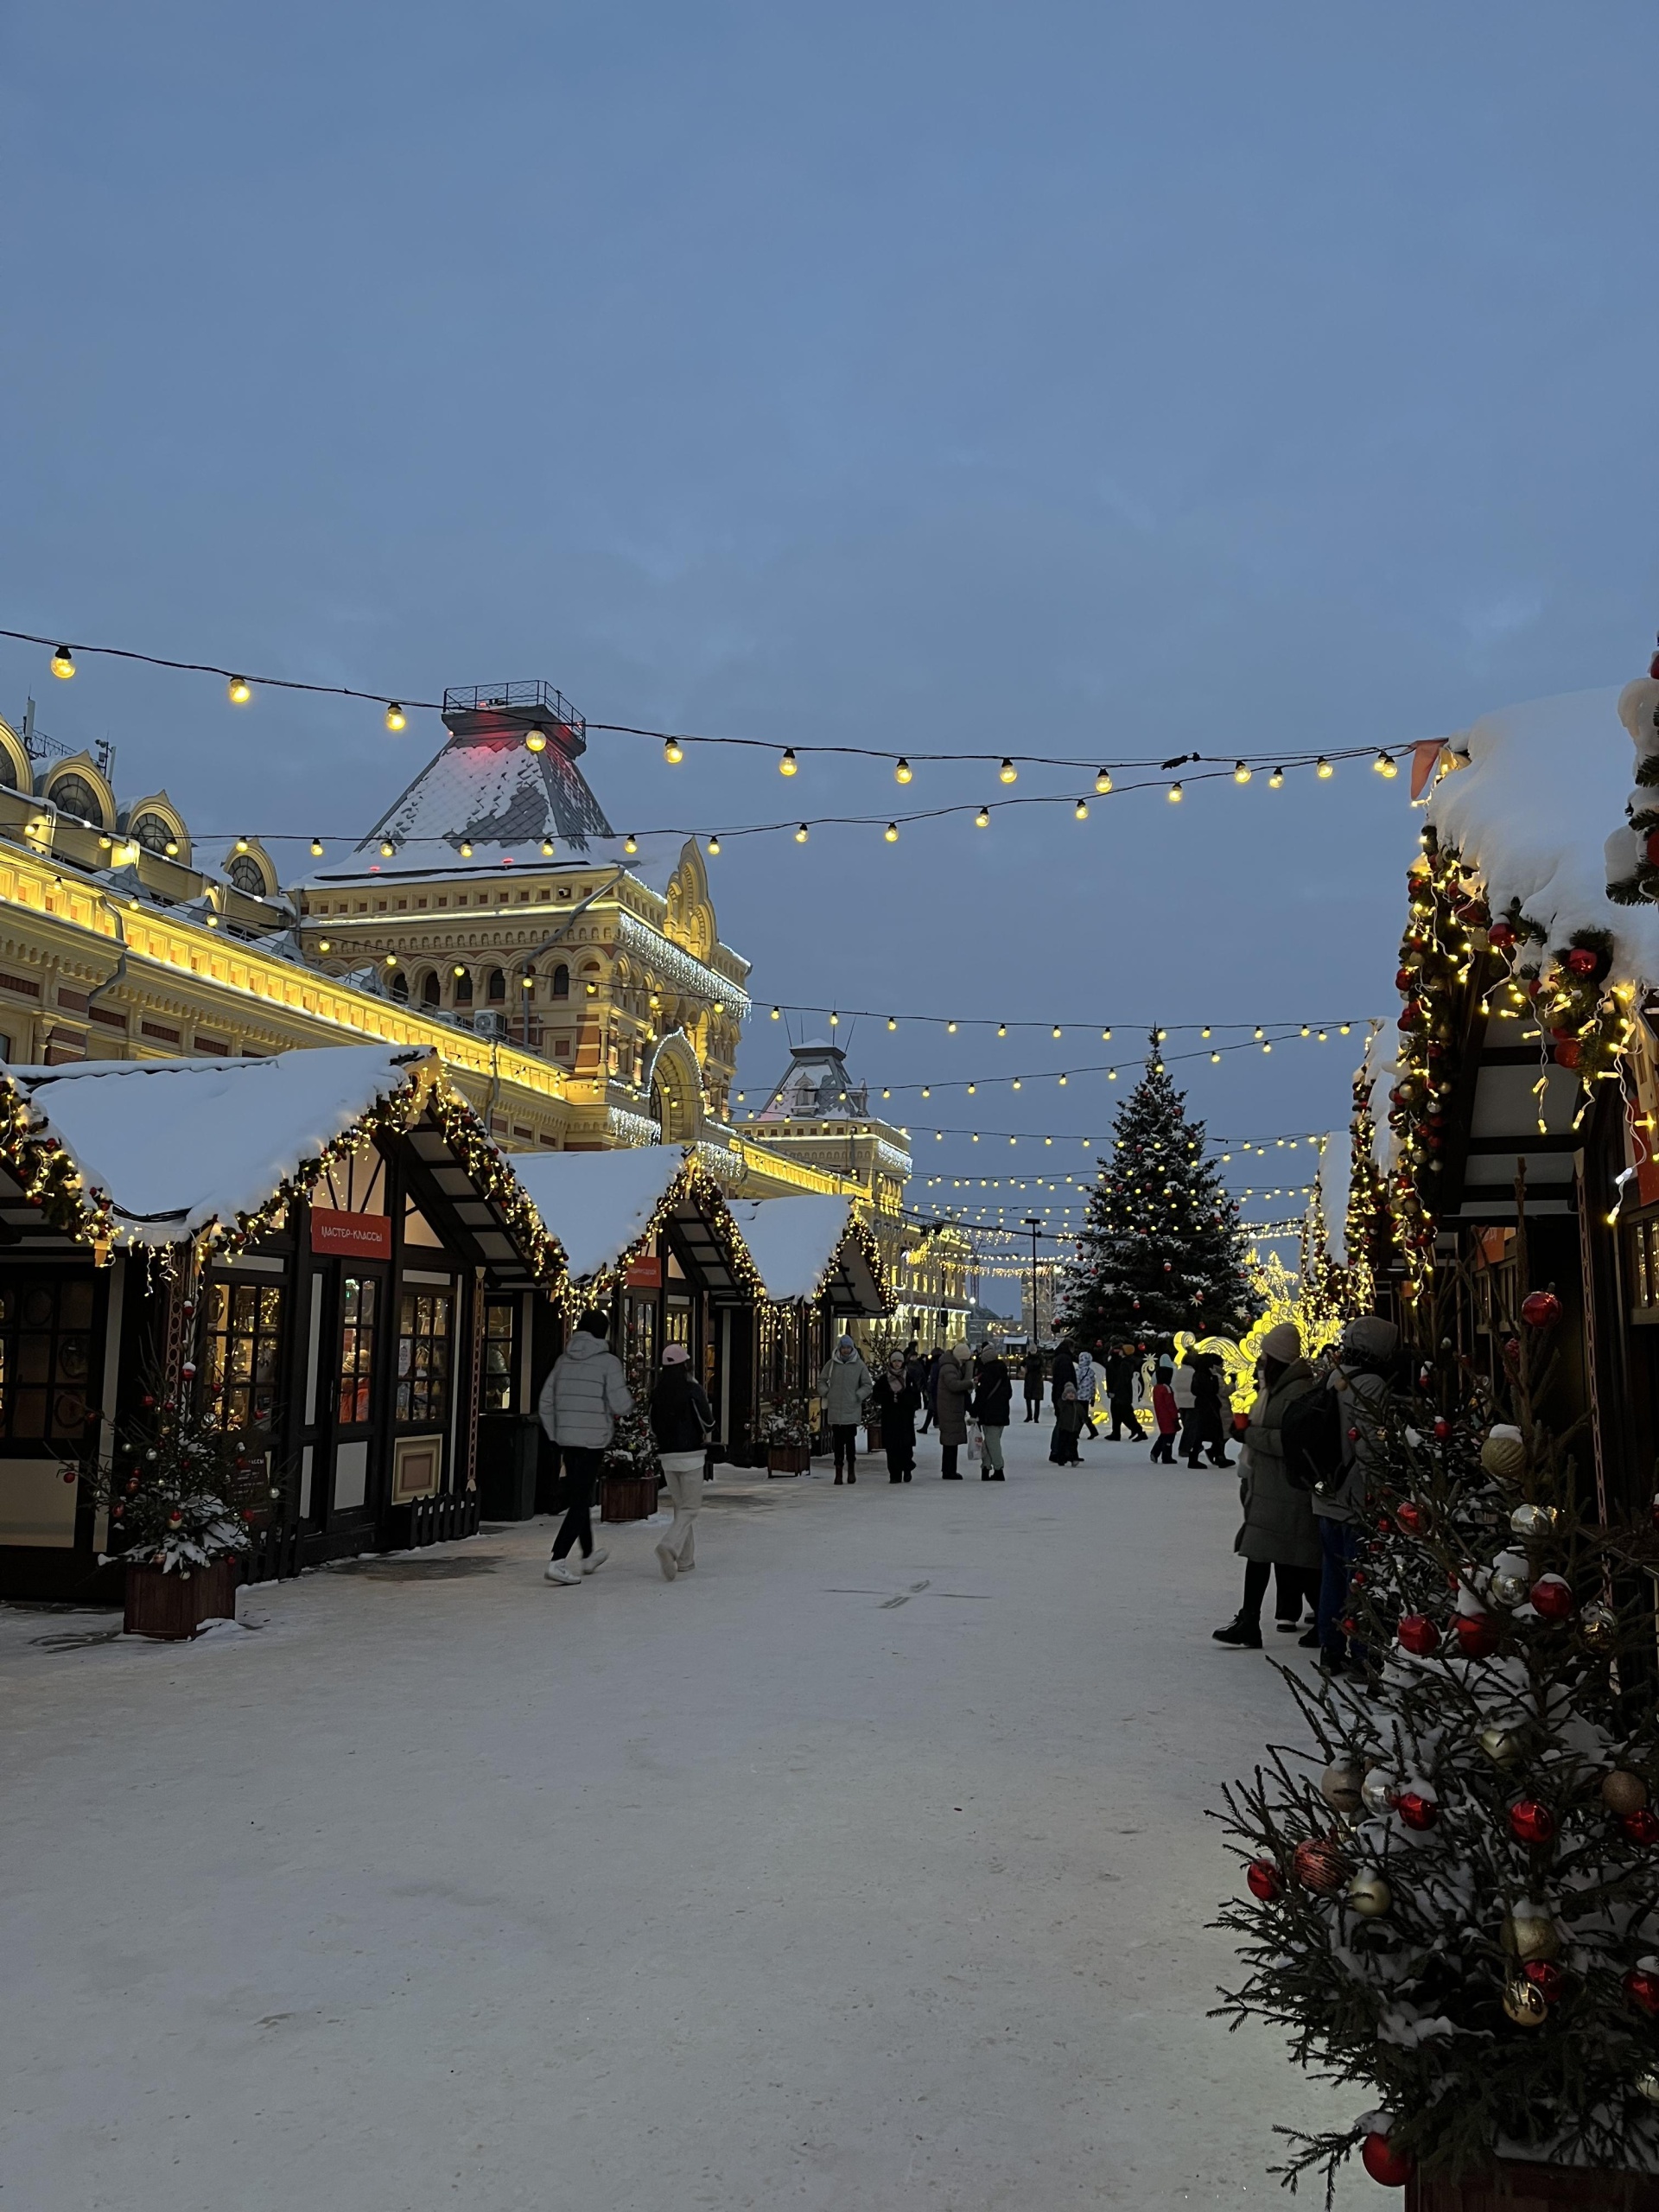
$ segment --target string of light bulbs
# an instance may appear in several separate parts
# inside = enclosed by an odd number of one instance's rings
[[[768,1003],[768,1018],[777,1021],[785,1014],[823,1015],[832,1029],[847,1021],[870,1020],[882,1023],[889,1033],[906,1024],[943,1027],[948,1034],[976,1028],[992,1028],[1000,1038],[1019,1029],[1043,1029],[1058,1040],[1069,1031],[1093,1031],[1096,1021],[1057,1021],[1049,1017],[945,1016],[934,1014],[905,1013],[780,1001]],[[1100,1028],[1101,1041],[1110,1041],[1116,1028],[1135,1029],[1160,1043],[1172,1037],[1194,1032],[1207,1040],[1214,1033],[1249,1028],[1258,1040],[1267,1027],[1284,1028],[1295,1025],[1304,1035],[1313,1027],[1335,1028],[1346,1036],[1357,1022],[1376,1017],[1325,1018],[1318,1023],[1281,1016],[1268,1022],[1193,1020],[1158,1026],[1144,1021],[1119,1021]]]
[[[1101,763],[1069,756],[954,751],[895,755],[891,748],[833,743],[779,746],[775,741],[738,735],[674,732],[634,725],[584,721],[585,729],[643,737],[662,744],[669,765],[679,765],[688,747],[737,747],[775,753],[781,775],[792,777],[802,758],[826,755],[892,760],[895,779],[902,786],[913,779],[915,761],[937,764],[998,760],[998,775],[1006,784],[1016,780],[1019,765],[1093,770],[1101,796],[1111,790],[1110,768],[1163,771],[1224,760],[1224,757],[1194,751],[1158,760],[1150,756]],[[179,672],[213,676],[225,682],[229,703],[245,707],[260,690],[361,700],[382,709],[387,730],[396,734],[406,728],[410,710],[443,712],[443,702],[346,685],[268,675],[251,675],[224,664],[164,655],[109,645],[74,645],[45,634],[0,627],[0,637],[47,649],[50,672],[60,680],[73,680],[79,670],[78,656],[115,659]],[[1251,771],[1271,760],[1286,766],[1312,765],[1327,775],[1336,761],[1372,757],[1380,773],[1391,778],[1398,769],[1386,751],[1365,746],[1335,749],[1327,754],[1311,752],[1236,757],[1226,772],[1246,782]]]

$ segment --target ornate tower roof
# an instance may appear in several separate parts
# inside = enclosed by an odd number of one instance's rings
[[[756,1119],[762,1122],[806,1116],[820,1118],[868,1116],[868,1087],[854,1084],[848,1072],[843,1048],[823,1039],[811,1039],[793,1047],[790,1066]]]

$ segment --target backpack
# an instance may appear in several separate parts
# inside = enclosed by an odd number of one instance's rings
[[[1344,1460],[1344,1422],[1338,1394],[1321,1382],[1292,1400],[1284,1411],[1281,1430],[1286,1478],[1293,1487],[1306,1491],[1322,1491],[1341,1474]]]

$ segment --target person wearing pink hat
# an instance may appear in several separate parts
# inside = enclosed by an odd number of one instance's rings
[[[715,1424],[710,1403],[690,1369],[689,1349],[682,1343],[670,1343],[664,1350],[661,1370],[650,1398],[649,1414],[654,1440],[673,1507],[673,1526],[655,1548],[664,1580],[671,1582],[695,1567],[696,1518],[701,1508],[707,1441]]]

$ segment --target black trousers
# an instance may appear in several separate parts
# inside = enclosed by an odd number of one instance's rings
[[[942,1478],[945,1479],[960,1479],[957,1465],[957,1453],[959,1446],[953,1445],[942,1445]]]
[[[1025,1393],[1026,1417],[1027,1421],[1040,1421],[1040,1410],[1043,1401],[1041,1389],[1039,1384],[1035,1392],[1028,1390]]]
[[[1276,1584],[1276,1618],[1286,1622],[1300,1622],[1304,1602],[1318,1609],[1322,1569],[1306,1569],[1286,1564],[1249,1560],[1245,1564],[1243,1598],[1240,1618],[1258,1625],[1270,1575]]]
[[[836,1473],[840,1474],[843,1469],[849,1472],[855,1471],[856,1437],[856,1424],[831,1424],[831,1435]]]
[[[561,1446],[561,1455],[569,1495],[568,1508],[551,1550],[554,1560],[562,1560],[577,1545],[584,1559],[594,1550],[590,1520],[595,1484],[602,1459],[602,1451],[596,1447]]]
[[[1153,1461],[1168,1465],[1174,1465],[1173,1449],[1175,1441],[1174,1433],[1160,1433],[1153,1447],[1150,1457]]]
[[[890,1482],[895,1484],[910,1480],[914,1466],[914,1433],[907,1428],[897,1433],[885,1419],[883,1425],[884,1446]]]
[[[1112,1423],[1110,1440],[1115,1442],[1120,1440],[1120,1428],[1127,1429],[1130,1440],[1140,1440],[1141,1431],[1135,1421],[1131,1401],[1125,1398],[1110,1400],[1110,1410]]]

